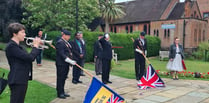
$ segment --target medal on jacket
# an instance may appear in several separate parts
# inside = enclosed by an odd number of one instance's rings
[[[144,49],[142,43],[142,41],[140,39],[138,40],[141,48],[144,54]]]

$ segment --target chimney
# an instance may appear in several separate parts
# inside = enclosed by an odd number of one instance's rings
[[[185,8],[184,6],[185,12],[185,17],[184,15],[185,18],[190,17],[191,17],[191,0],[185,0]]]

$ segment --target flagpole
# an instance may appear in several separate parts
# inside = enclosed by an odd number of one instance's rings
[[[91,77],[92,77],[94,76],[90,73],[86,71],[86,70],[76,63],[75,65],[85,72],[85,73]]]
[[[150,64],[151,64],[147,58],[145,54],[144,56],[144,53],[141,53],[144,57],[147,63]],[[131,38],[133,42],[135,41],[133,40],[135,39]],[[138,46],[136,47],[140,50],[141,50]]]

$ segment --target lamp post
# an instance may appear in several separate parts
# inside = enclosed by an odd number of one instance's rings
[[[78,0],[76,0],[76,34],[78,31]]]

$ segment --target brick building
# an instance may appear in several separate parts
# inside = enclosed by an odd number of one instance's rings
[[[209,37],[209,5],[209,0],[192,0],[194,1],[189,0],[185,0],[185,2],[179,2],[179,0],[135,0],[137,1],[133,1],[122,3],[120,4],[125,6],[126,16],[120,19],[113,22],[110,26],[110,31],[118,33],[121,32],[131,33],[137,31],[144,31],[148,34],[154,36],[158,36],[161,40],[161,48],[164,49],[168,49],[169,47],[173,42],[174,37],[178,37],[180,38],[180,42],[184,47],[186,51],[191,51],[197,47],[199,43],[204,41],[208,41]],[[101,26],[104,27],[104,25]]]

